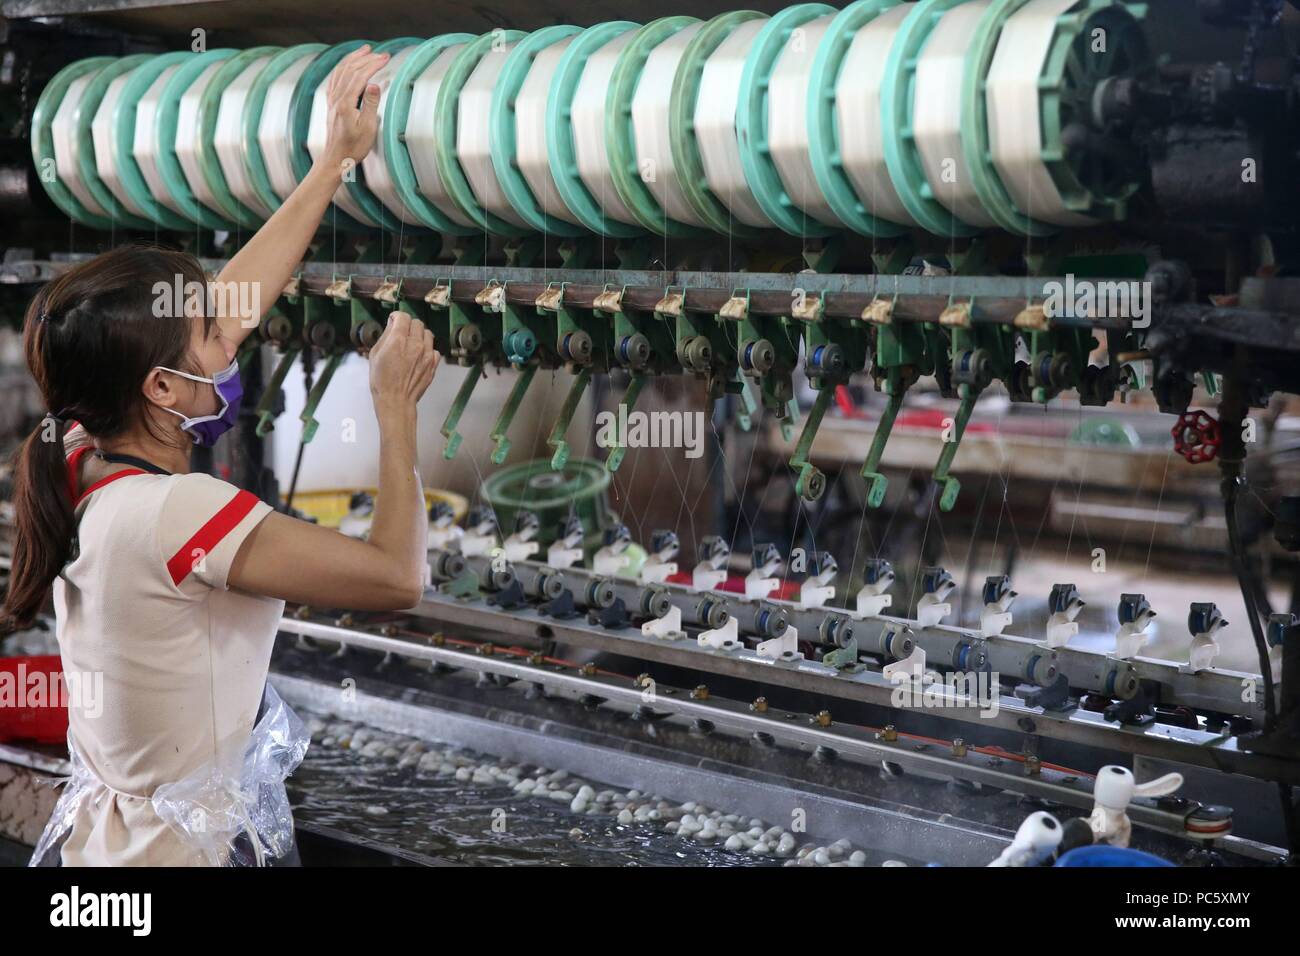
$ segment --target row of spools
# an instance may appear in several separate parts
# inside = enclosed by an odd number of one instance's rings
[[[770,16],[739,10],[704,21],[677,15],[640,25],[628,22],[390,40],[373,46],[392,56],[374,80],[382,88],[379,142],[337,191],[331,223],[339,229],[523,236],[750,235],[774,228],[809,238],[846,230],[884,238],[915,228],[953,237],[995,228],[1029,236],[1121,218],[1131,185],[1092,179],[1061,142],[1067,124],[1086,121],[1087,95],[1102,78],[1135,68],[1145,55],[1131,11],[1115,0],[860,0],[842,11],[809,2]],[[325,146],[326,80],[337,62],[363,42],[84,59],[59,72],[40,97],[33,125],[33,157],[50,196],[73,220],[93,228],[250,230],[260,226],[287,197]]]

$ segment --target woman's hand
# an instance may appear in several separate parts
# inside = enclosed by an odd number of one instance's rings
[[[373,147],[377,134],[380,87],[368,82],[389,60],[389,54],[371,52],[371,47],[366,43],[340,60],[330,75],[327,88],[328,115],[326,148],[319,162],[332,171],[341,172],[346,165],[360,163]]]
[[[399,310],[393,310],[389,315],[387,326],[369,353],[370,369],[370,388],[377,413],[413,409],[430,384],[441,358],[440,353],[435,350],[433,333],[422,322]]]

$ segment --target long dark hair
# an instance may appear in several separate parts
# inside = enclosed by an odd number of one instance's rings
[[[79,264],[43,286],[26,311],[23,341],[28,364],[49,413],[17,451],[14,472],[15,533],[9,584],[0,616],[0,636],[31,626],[43,606],[52,583],[69,558],[75,529],[75,516],[66,473],[64,435],[73,422],[79,422],[93,439],[111,439],[147,420],[141,386],[150,370],[160,365],[183,369],[190,365],[191,320],[177,321],[173,310],[158,309],[160,288],[203,289],[207,280],[199,262],[187,253],[139,244],[126,244]],[[205,308],[203,318],[206,334],[213,319]]]

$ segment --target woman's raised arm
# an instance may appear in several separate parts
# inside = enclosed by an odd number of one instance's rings
[[[427,574],[427,519],[423,492],[417,469],[416,404],[430,383],[440,359],[429,330],[405,313],[392,312],[387,327],[369,354],[371,392],[380,434],[379,488],[368,542],[277,513],[268,515],[242,543],[228,574],[228,585],[248,592],[300,603],[355,610],[396,610],[418,604]]]
[[[377,134],[379,89],[368,81],[388,61],[388,54],[373,54],[365,44],[341,60],[330,75],[327,90],[329,113],[326,149],[285,202],[226,265],[217,278],[226,294],[214,296],[223,337],[238,344],[244,340],[256,327],[281,293],[306,251],[331,200],[342,181],[344,170],[361,162],[373,146]],[[256,291],[256,295],[228,294],[246,284]],[[255,304],[248,315],[238,314],[241,308]]]

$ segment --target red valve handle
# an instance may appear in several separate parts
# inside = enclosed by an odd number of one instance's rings
[[[1189,462],[1195,464],[1214,460],[1218,455],[1221,444],[1221,433],[1218,421],[1203,410],[1187,412],[1180,416],[1171,433],[1174,439],[1174,449]]]

